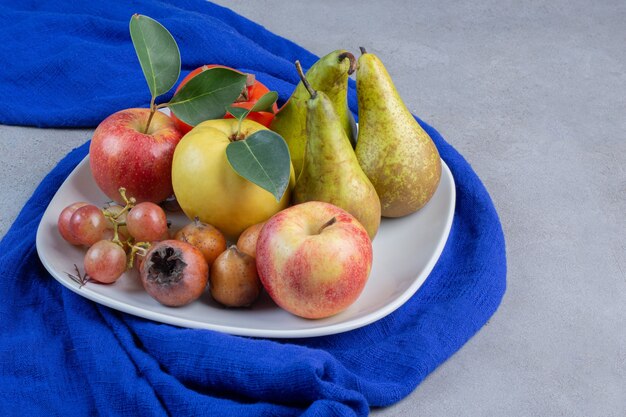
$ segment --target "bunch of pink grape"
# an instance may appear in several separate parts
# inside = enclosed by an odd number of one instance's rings
[[[166,213],[162,207],[152,202],[136,203],[134,199],[126,197],[125,189],[121,188],[120,192],[125,206],[112,203],[102,208],[86,202],[76,202],[64,208],[58,217],[58,229],[62,237],[71,244],[88,248],[84,256],[84,275],[76,265],[76,275],[67,275],[81,286],[92,280],[99,283],[111,284],[118,280],[126,271],[136,265],[141,282],[148,294],[162,304],[173,307],[185,305],[199,298],[205,291],[209,282],[211,295],[215,301],[229,307],[245,307],[253,303],[258,297],[262,286],[255,266],[256,242],[263,223],[252,225],[239,237],[237,244],[227,248],[227,242],[222,232],[210,224],[203,223],[197,218],[174,233],[170,233]],[[167,210],[175,208],[175,204]]]
[[[144,202],[136,204],[134,198],[127,198],[123,189],[119,191],[124,199],[126,205],[111,204],[101,208],[86,202],[76,202],[63,209],[58,218],[58,229],[62,237],[72,245],[80,245],[88,247],[84,259],[84,267],[85,273],[89,278],[101,283],[113,283],[134,263],[136,254],[144,252],[149,247],[149,243],[169,238],[167,218],[165,212],[159,205],[149,202]]]

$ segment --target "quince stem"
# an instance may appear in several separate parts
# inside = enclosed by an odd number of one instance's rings
[[[235,140],[239,140],[239,139],[241,136],[241,129],[243,120],[245,117],[245,116],[238,119],[238,125],[237,132],[235,138]]]

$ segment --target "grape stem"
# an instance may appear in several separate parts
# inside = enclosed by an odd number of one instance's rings
[[[124,202],[126,206],[122,212],[118,214],[118,216],[124,212],[124,210],[130,210],[136,203],[136,199],[133,197],[128,198],[126,194],[126,190],[125,187],[120,187],[118,191]]]
[[[76,270],[76,275],[71,274],[67,272],[66,271],[67,276],[79,285],[79,289],[83,287],[85,284],[91,280],[91,277],[85,273],[86,274],[81,274],[80,270],[76,264],[74,264],[75,272]]]
[[[127,269],[131,269],[133,267],[137,253],[140,256],[145,256],[152,245],[148,242],[137,242],[131,246],[131,251],[129,256],[127,265]]]
[[[115,214],[111,213],[107,208],[102,209],[103,214],[106,218],[110,220],[113,225],[113,229],[114,235],[111,241],[117,244],[124,249],[125,245],[124,242],[121,241],[119,237],[119,227],[127,225],[126,223],[118,220],[121,216],[131,210],[135,206],[136,202],[135,198],[132,197],[128,198],[126,194],[126,190],[124,187],[120,187],[118,191],[120,195],[125,203],[125,205],[122,210]]]

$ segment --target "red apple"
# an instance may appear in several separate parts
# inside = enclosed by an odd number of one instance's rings
[[[369,276],[373,257],[371,241],[365,228],[351,215],[343,209],[328,203],[313,201],[292,206],[276,214],[267,221],[259,235],[256,248],[256,259],[258,272],[263,285],[272,299],[282,308],[298,316],[313,319],[328,317],[344,310],[356,300],[362,291]]]
[[[133,197],[139,202],[147,201],[159,203],[173,194],[171,175],[173,152],[182,135],[170,117],[158,111],[154,113],[148,131],[144,133],[150,113],[150,109],[140,108],[133,108],[120,111],[111,115],[101,122],[95,131],[90,146],[90,165],[93,176],[100,189],[110,198],[121,204],[125,204],[118,191],[120,187],[125,187],[127,197]]]

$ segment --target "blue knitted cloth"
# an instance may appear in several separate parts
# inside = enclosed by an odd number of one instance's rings
[[[451,234],[440,259],[421,289],[396,312],[368,326],[342,334],[309,339],[271,340],[232,336],[211,331],[178,328],[124,314],[99,305],[65,289],[50,276],[39,261],[35,246],[36,230],[44,210],[63,180],[88,152],[88,143],[72,151],[46,176],[0,244],[0,416],[202,416],[366,416],[372,406],[387,406],[407,396],[425,377],[476,333],[496,310],[505,291],[506,264],[503,232],[490,197],[471,167],[434,129],[423,123],[455,177],[457,202]],[[184,72],[206,63],[219,63],[253,73],[285,101],[298,80],[292,65],[297,58],[308,68],[318,57],[227,9],[200,0],[170,1],[4,1],[0,4],[0,55],[4,69],[0,71],[1,123],[47,127],[96,126],[104,117],[125,107],[146,107],[150,96],[128,35],[128,21],[134,12],[154,17],[170,30],[180,46]],[[349,94],[352,110],[357,109],[353,82]]]

